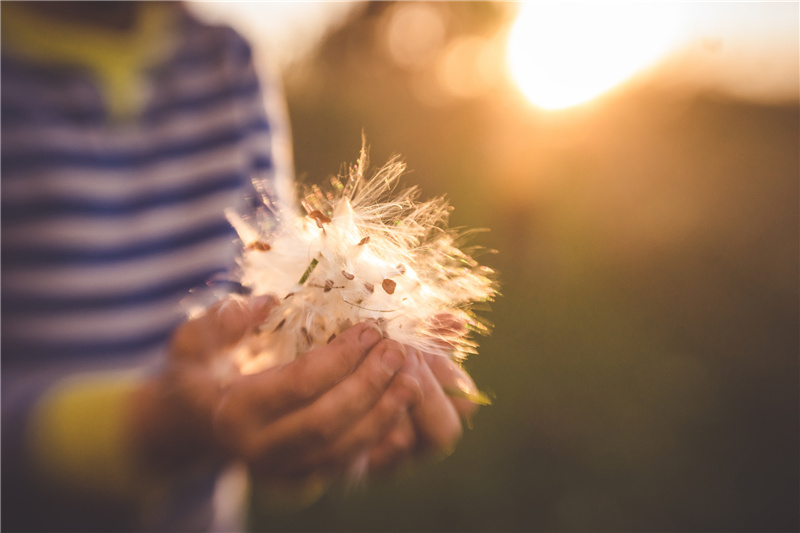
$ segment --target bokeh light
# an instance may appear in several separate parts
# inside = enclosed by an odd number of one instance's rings
[[[442,12],[434,5],[422,3],[402,3],[396,5],[390,17],[386,33],[387,44],[392,58],[399,65],[411,68],[424,66],[430,63],[445,41],[446,27]]]
[[[437,74],[440,83],[450,94],[462,98],[469,98],[483,95],[499,78],[499,66],[495,60],[496,52],[492,39],[476,36],[458,38],[447,47],[439,62]]]

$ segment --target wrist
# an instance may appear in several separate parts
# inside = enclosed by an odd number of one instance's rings
[[[133,393],[129,407],[130,435],[134,446],[137,462],[146,468],[157,473],[172,474],[191,468],[196,465],[221,462],[224,458],[220,448],[217,444],[212,427],[213,406],[217,399],[217,389],[197,380],[190,380],[172,371],[145,380]]]

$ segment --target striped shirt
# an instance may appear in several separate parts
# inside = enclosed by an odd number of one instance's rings
[[[231,29],[202,24],[173,3],[169,45],[127,86],[128,94],[116,99],[91,69],[33,60],[21,49],[6,45],[8,4],[4,2],[2,74],[0,185],[2,233],[2,360],[4,490],[4,508],[13,509],[17,490],[21,502],[42,498],[38,488],[23,489],[28,473],[16,471],[29,411],[52,383],[73,372],[111,367],[136,368],[162,357],[171,332],[187,316],[181,303],[191,292],[229,278],[237,254],[236,235],[225,216],[226,208],[258,209],[287,190],[291,172],[288,126],[279,88],[259,82],[249,45]],[[191,515],[191,507],[208,500],[213,483],[194,484],[172,503],[178,514]],[[203,526],[162,518],[156,529],[197,529]]]
[[[224,275],[232,267],[235,235],[224,215],[225,207],[242,207],[251,177],[270,183],[276,170],[275,138],[286,130],[265,114],[261,87],[253,67],[250,47],[231,30],[206,27],[185,16],[180,22],[182,39],[169,60],[149,70],[142,88],[148,96],[137,117],[118,121],[110,120],[103,96],[91,74],[77,70],[40,67],[4,56],[2,65],[2,298],[4,354],[24,353],[27,362],[71,358],[138,358],[158,350],[185,315],[178,302],[192,290]]]

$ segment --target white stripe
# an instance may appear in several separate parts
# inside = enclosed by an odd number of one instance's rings
[[[244,144],[247,148],[248,152],[252,154],[259,154],[267,156],[272,156],[275,139],[274,132],[270,131],[257,131],[250,134]]]
[[[3,149],[8,155],[18,151],[29,152],[31,146],[36,146],[38,151],[56,149],[81,153],[92,150],[101,153],[117,151],[132,153],[134,149],[138,152],[147,152],[178,140],[182,143],[195,139],[201,139],[216,132],[227,131],[241,127],[251,122],[253,116],[263,115],[263,103],[259,95],[250,99],[228,100],[210,110],[190,111],[177,114],[169,120],[150,126],[137,123],[119,125],[111,128],[103,124],[55,124],[43,126],[35,124],[20,124],[5,129],[3,139]]]
[[[3,284],[10,292],[28,294],[32,296],[69,297],[95,297],[123,291],[133,291],[181,276],[214,269],[228,268],[232,263],[236,247],[231,239],[221,237],[214,240],[189,248],[142,259],[126,261],[118,264],[111,264],[58,268],[33,268],[15,269],[5,268],[3,272]]]
[[[4,318],[4,328],[13,333],[14,340],[38,343],[74,342],[102,342],[108,340],[112,341],[145,335],[158,331],[186,315],[174,302],[169,303],[157,302],[157,303],[111,311],[106,310],[97,312],[63,313],[47,316],[12,316]]]
[[[175,235],[192,230],[212,222],[225,220],[224,209],[241,204],[241,194],[239,190],[216,195],[191,202],[183,202],[179,206],[167,205],[149,210],[145,213],[130,216],[110,217],[100,220],[93,217],[72,216],[55,219],[37,220],[23,226],[5,226],[3,233],[4,244],[13,247],[23,246],[45,248],[55,246],[101,249],[121,246],[125,243],[134,243],[152,240],[168,235]]]
[[[239,143],[213,149],[191,156],[159,162],[143,168],[129,168],[111,171],[99,169],[81,169],[65,167],[33,171],[26,175],[2,181],[3,194],[17,201],[33,201],[41,198],[44,192],[53,197],[80,198],[102,201],[122,201],[145,194],[157,194],[212,179],[222,174],[249,168],[250,158],[245,145]]]
[[[249,85],[258,80],[251,64],[245,63],[235,64],[231,61],[227,61],[224,65],[215,64],[210,68],[199,70],[193,67],[185,67],[177,66],[173,67],[158,86],[154,100],[149,104],[155,107],[165,106],[169,109],[170,105],[179,104],[184,100],[204,97],[226,89],[238,89],[245,85]]]

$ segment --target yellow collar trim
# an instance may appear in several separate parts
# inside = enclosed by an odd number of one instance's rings
[[[37,14],[16,2],[3,2],[1,22],[3,47],[14,54],[43,64],[85,67],[96,76],[106,97],[110,115],[117,118],[129,117],[139,111],[145,97],[142,76],[144,70],[166,58],[173,48],[174,42],[173,30],[175,9],[169,4],[142,2],[136,27],[126,32],[116,31],[98,27],[66,23]]]

